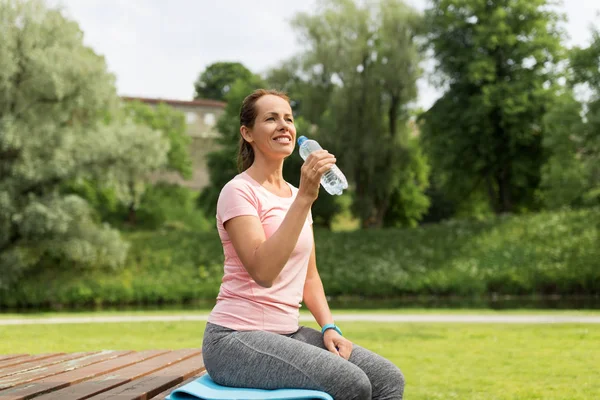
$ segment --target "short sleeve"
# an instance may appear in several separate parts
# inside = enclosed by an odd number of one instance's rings
[[[248,215],[259,217],[258,208],[258,201],[255,195],[249,187],[243,183],[234,181],[231,181],[224,186],[219,196],[217,204],[217,216],[223,224],[227,221],[237,216]]]

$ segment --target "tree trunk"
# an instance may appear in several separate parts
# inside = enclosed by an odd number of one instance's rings
[[[389,206],[391,194],[386,197],[386,198],[381,200],[380,204],[378,204],[375,212],[374,219],[372,227],[377,228],[382,228],[384,225],[384,218]]]
[[[500,212],[498,200],[498,196],[496,190],[494,186],[494,182],[495,182],[494,178],[490,176],[489,175],[486,179],[486,184],[487,192],[489,203],[491,206],[495,214],[499,214]]]
[[[390,199],[392,195],[391,189],[383,198],[375,198],[373,202],[373,206],[367,219],[363,221],[362,225],[364,229],[373,228],[380,228],[384,226],[384,219],[390,204]],[[389,108],[388,109],[388,136],[389,140],[392,141],[396,138],[397,127],[398,109],[400,102],[399,96],[392,94]],[[383,164],[388,168],[392,168],[392,152],[384,148],[382,156],[384,160]]]
[[[495,152],[497,160],[494,166],[494,179],[497,186],[494,195],[490,197],[495,213],[500,214],[512,211],[511,186],[511,158],[508,140],[505,129],[502,125],[502,116],[499,108],[495,107],[491,114],[491,118],[494,128],[494,137],[496,144]]]
[[[389,125],[389,130],[390,138],[394,140],[397,130],[397,124],[398,112],[399,100],[400,102],[399,96],[392,95],[390,106],[388,111]]]
[[[129,205],[128,210],[128,221],[127,219],[128,224],[132,225],[132,226],[136,225],[137,219],[135,203],[133,202],[132,201]]]
[[[500,172],[499,176],[497,177],[498,191],[498,198],[497,202],[499,206],[498,209],[498,213],[507,213],[512,212],[513,207],[512,202],[511,193],[510,174],[509,167],[507,164]]]
[[[503,121],[503,115],[497,104],[492,113],[492,121],[494,128],[495,139],[499,142],[496,150],[496,154],[499,159],[496,170],[497,196],[496,204],[497,202],[496,214],[508,213],[512,211],[511,187],[511,164],[512,158],[510,151],[509,139],[506,133],[506,121]],[[505,56],[502,48],[498,48],[494,53],[496,68],[496,80],[503,81],[509,74],[506,65]]]
[[[367,205],[368,204],[367,197],[369,196],[368,187],[369,177],[362,174],[362,170],[360,166],[360,160],[365,158],[360,154],[363,153],[362,147],[359,151],[359,156],[355,171],[356,175],[356,196],[358,200],[358,203],[361,208],[358,213],[360,215],[361,225],[364,229],[368,227],[372,211]],[[365,81],[367,74],[367,56],[364,56],[363,63],[364,68],[362,72],[359,76],[361,77],[360,88],[361,89],[359,102],[356,105],[357,124],[360,132],[365,132],[364,111],[363,105],[366,104],[367,98],[367,85]]]

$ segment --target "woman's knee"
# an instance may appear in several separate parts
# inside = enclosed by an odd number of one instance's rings
[[[334,381],[336,384],[336,389],[332,395],[335,399],[346,400],[370,400],[372,397],[372,386],[367,374],[359,368],[353,365],[344,370]]]
[[[393,391],[398,393],[401,395],[403,394],[405,385],[405,378],[403,372],[398,368],[396,366],[392,372],[391,386]]]
[[[390,363],[389,367],[378,377],[377,382],[373,382],[374,386],[375,398],[390,399],[402,399],[405,385],[405,379],[404,375],[398,367]]]
[[[357,380],[356,385],[354,389],[356,392],[356,397],[353,398],[359,400],[365,399],[370,400],[372,397],[372,386],[370,381],[366,374],[363,372]]]
[[[403,395],[405,383],[405,377],[399,368],[389,360],[359,346],[355,346],[352,359],[366,374],[371,382],[373,398],[380,399],[401,399]]]

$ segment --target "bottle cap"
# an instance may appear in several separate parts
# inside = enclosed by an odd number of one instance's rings
[[[297,140],[299,146],[300,146],[307,140],[309,140],[304,136],[300,136]]]

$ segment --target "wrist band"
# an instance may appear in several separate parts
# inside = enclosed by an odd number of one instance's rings
[[[334,324],[327,324],[322,327],[321,333],[324,334],[326,330],[331,329],[333,329],[341,335],[343,336],[342,332],[339,327],[338,327]]]

